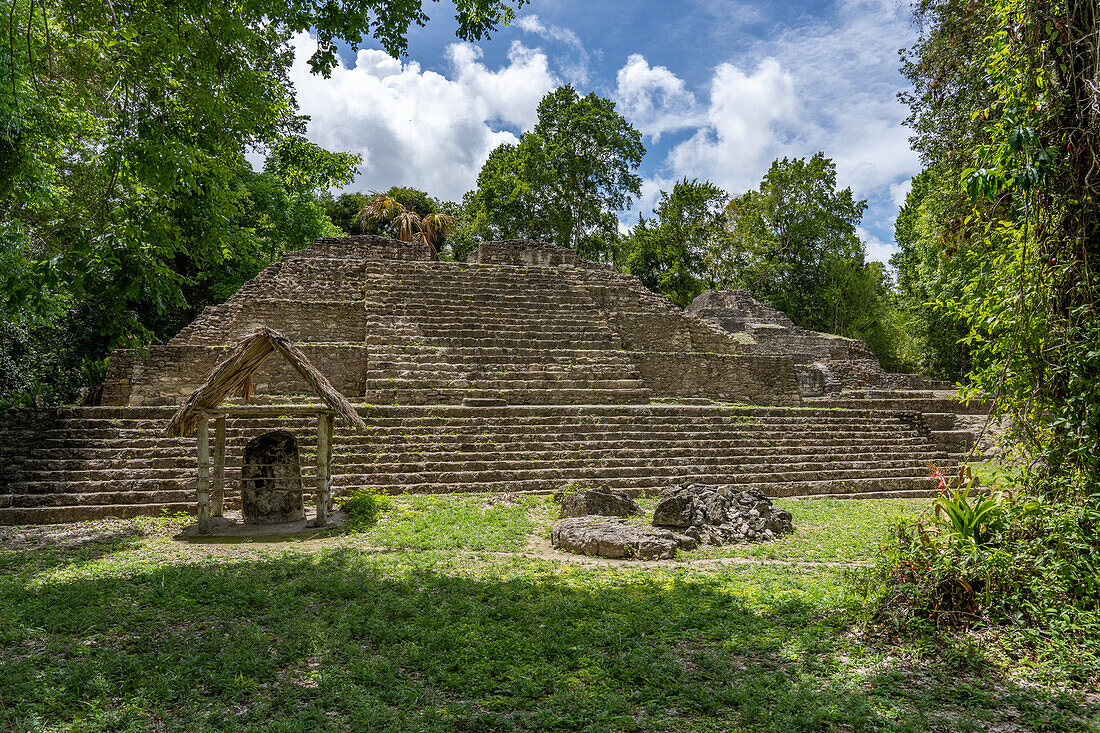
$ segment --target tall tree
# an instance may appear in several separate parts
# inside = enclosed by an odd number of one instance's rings
[[[766,302],[788,314],[800,326],[835,333],[849,332],[847,320],[854,314],[846,299],[864,267],[863,245],[856,232],[867,202],[855,200],[850,189],[837,190],[835,164],[821,152],[808,159],[785,159],[774,161],[758,189],[732,199],[728,208],[730,227],[730,248],[713,280],[724,285],[741,285]]]
[[[581,98],[572,86],[564,86],[546,95],[539,104],[537,125],[514,145],[502,145],[493,151],[481,170],[474,199],[481,220],[491,236],[547,239],[587,256],[608,260],[614,256],[608,244],[617,241],[618,222],[615,212],[630,208],[631,197],[640,195],[641,179],[635,172],[645,152],[640,132],[615,111],[615,103],[591,93]]]
[[[359,3],[211,0],[182,3],[64,0],[48,3],[16,0],[6,6],[5,41],[0,50],[0,229],[0,319],[8,333],[53,332],[60,350],[71,328],[90,335],[80,350],[96,365],[113,345],[145,343],[170,326],[164,320],[189,310],[201,272],[236,270],[251,248],[254,182],[246,175],[245,152],[258,149],[287,155],[283,173],[304,172],[332,179],[327,160],[304,146],[279,146],[303,129],[288,74],[293,53],[288,41],[293,33],[309,29],[319,37],[319,49],[310,62],[316,71],[326,73],[336,64],[336,45],[374,37],[393,53],[401,53],[409,25],[428,20],[420,1],[369,0]],[[458,4],[459,35],[474,40],[513,16],[513,0],[472,0]],[[283,175],[280,185],[299,192],[303,182]]]
[[[966,255],[967,243],[965,230],[959,227],[968,211],[963,198],[959,196],[958,176],[943,173],[939,168],[929,168],[914,178],[910,190],[895,222],[895,242],[900,249],[889,261],[896,270],[899,313],[913,342],[910,357],[925,375],[952,381],[964,379],[971,366],[970,351],[964,340],[968,332],[967,322],[944,304],[963,298],[966,287],[975,274],[973,260]]]
[[[623,243],[623,270],[639,277],[646,286],[680,305],[686,305],[706,287],[713,287],[720,267],[728,251],[728,237],[726,211],[729,195],[713,183],[684,179],[674,184],[671,192],[662,191],[652,220],[642,218]]]

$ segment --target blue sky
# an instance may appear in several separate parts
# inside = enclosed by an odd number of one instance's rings
[[[515,24],[474,45],[460,42],[454,35],[453,9],[446,3],[426,3],[432,21],[410,33],[408,56],[394,61],[370,43],[356,54],[348,52],[329,80],[310,75],[304,63],[313,42],[304,35],[294,40],[299,56],[292,74],[303,113],[311,116],[307,135],[329,149],[361,152],[365,162],[351,190],[385,189],[394,184],[420,187],[436,197],[455,199],[471,187],[488,151],[534,125],[537,102],[546,92],[563,83],[616,100],[620,112],[644,133],[643,196],[621,219],[629,225],[680,177],[708,179],[735,194],[756,186],[774,158],[809,156],[820,150],[836,161],[839,181],[870,204],[861,229],[871,259],[886,260],[893,251],[893,221],[920,161],[909,148],[904,109],[895,96],[906,84],[899,72],[897,50],[912,43],[914,33],[907,5],[895,0],[838,0],[834,2],[653,2],[561,1],[537,0],[522,7]]]

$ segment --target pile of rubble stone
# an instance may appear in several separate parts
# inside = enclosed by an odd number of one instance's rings
[[[768,541],[793,531],[791,513],[775,507],[759,489],[689,484],[665,490],[654,511],[652,526],[642,525],[627,518],[642,513],[637,503],[624,492],[603,488],[577,491],[562,498],[562,520],[552,530],[551,539],[554,546],[573,553],[606,557],[651,560],[672,558],[678,549],[691,550],[703,544],[721,545],[730,543]]]

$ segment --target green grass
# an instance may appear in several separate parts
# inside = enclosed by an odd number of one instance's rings
[[[46,731],[242,730],[269,731],[982,731],[1001,724],[1004,730],[1097,731],[1097,710],[1083,706],[1081,693],[1016,683],[980,646],[963,637],[938,648],[864,638],[851,623],[859,600],[848,589],[841,566],[768,564],[593,567],[522,555],[529,534],[549,527],[554,507],[545,497],[458,497],[395,497],[394,508],[367,532],[277,543],[204,544],[174,541],[179,519],[88,524],[84,536],[39,541],[35,529],[17,543],[10,527],[0,532],[0,729]],[[866,558],[884,521],[883,503],[790,502],[801,532],[773,550],[784,559]],[[918,506],[898,502],[889,512],[909,511]]]
[[[547,498],[526,496],[499,498],[480,496],[428,496],[410,495],[395,498],[394,506],[376,525],[359,536],[369,544],[395,549],[516,551],[523,548],[534,526],[530,510],[547,503]]]
[[[793,514],[796,531],[773,542],[715,547],[709,546],[685,554],[685,558],[718,557],[747,557],[771,560],[848,563],[859,562],[873,562],[878,551],[887,539],[890,527],[900,518],[919,515],[930,503],[925,499],[885,499],[872,501],[828,500],[801,501],[797,500],[780,500],[775,503]]]

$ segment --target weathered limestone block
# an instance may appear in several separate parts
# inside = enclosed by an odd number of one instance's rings
[[[694,539],[669,530],[633,524],[624,518],[616,517],[583,516],[564,519],[555,526],[551,535],[552,544],[556,547],[576,554],[622,559],[659,560],[673,558],[678,548],[692,549],[696,544]]]
[[[356,235],[343,237],[318,238],[308,247],[293,254],[301,256],[332,258],[402,260],[409,261],[431,261],[436,258],[430,245],[420,242],[405,242],[385,237],[373,235]]]
[[[566,495],[561,499],[561,518],[593,515],[625,517],[640,514],[641,510],[636,501],[626,492],[603,488],[598,489],[582,489]]]
[[[793,531],[792,516],[786,510],[775,508],[761,490],[753,488],[742,490],[734,486],[714,486],[689,485],[672,487],[663,492],[661,500],[654,509],[653,526],[675,529],[701,543],[720,544],[735,542],[770,540]]]
[[[792,361],[788,358],[771,355],[752,355],[687,352],[644,352],[636,351],[629,354],[646,386],[657,396],[682,397],[697,397],[752,404],[801,405],[799,380]]]
[[[566,248],[539,241],[516,239],[480,243],[478,249],[467,256],[467,262],[478,264],[498,264],[540,266],[582,266],[587,263],[574,252]]]
[[[301,472],[297,442],[292,434],[282,431],[274,431],[255,437],[245,445],[242,469],[242,514],[245,524],[270,524],[299,521],[305,518]]]

